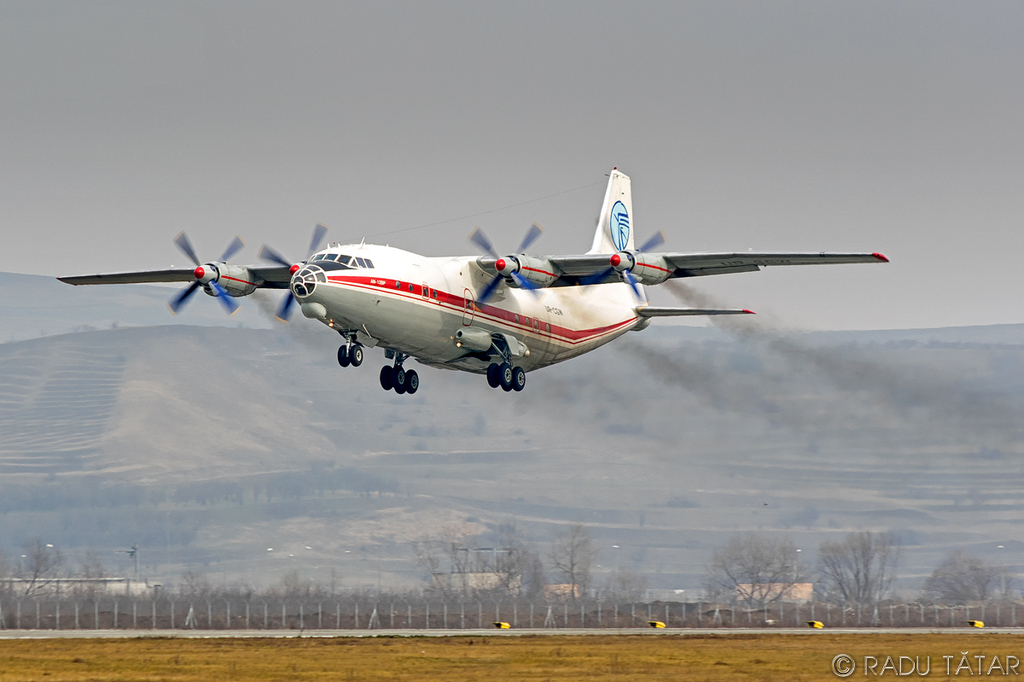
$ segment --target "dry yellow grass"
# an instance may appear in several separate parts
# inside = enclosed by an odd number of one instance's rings
[[[988,634],[911,635],[836,635],[827,633],[811,635],[660,636],[553,636],[342,639],[220,639],[0,640],[0,681],[122,681],[293,680],[546,681],[706,680],[711,681],[746,680],[774,681],[838,679],[831,672],[832,657],[842,652],[852,655],[859,666],[853,678],[864,678],[861,662],[866,654],[879,657],[879,670],[886,656],[931,656],[931,678],[945,679],[946,663],[942,655],[954,656],[953,669],[959,664],[960,651],[970,651],[972,670],[977,677],[977,654],[986,655],[982,665],[987,669],[994,655],[1024,657],[1024,640],[1014,635]]]

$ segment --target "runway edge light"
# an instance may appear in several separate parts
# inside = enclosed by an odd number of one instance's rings
[[[493,624],[495,628],[500,629],[511,629],[511,627],[509,623],[505,622],[499,622],[494,622]]]
[[[665,623],[655,620],[651,620],[653,621],[648,621],[648,624],[651,628],[662,629],[666,627]]]
[[[984,622],[979,620],[968,620],[967,623],[969,627],[980,628],[984,628]]]
[[[807,627],[814,629],[823,629],[824,625],[821,621],[811,620],[807,622]]]

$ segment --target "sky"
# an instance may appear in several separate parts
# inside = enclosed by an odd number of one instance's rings
[[[1024,322],[1018,259],[1024,245],[1024,2],[364,2],[247,2],[0,2],[0,271],[56,276],[187,264],[170,240],[185,229],[203,259],[216,258],[236,233],[248,243],[235,262],[254,262],[261,243],[300,259],[316,221],[330,227],[329,240],[386,243],[429,255],[473,255],[467,235],[478,225],[503,249],[513,248],[533,220],[547,230],[534,249],[549,254],[581,253],[589,247],[607,176],[613,166],[631,175],[637,239],[663,229],[671,251],[879,251],[891,264],[777,269],[702,279],[692,284],[727,305],[753,309],[788,327],[812,329],[882,329]],[[655,303],[678,304],[664,292],[654,291]]]

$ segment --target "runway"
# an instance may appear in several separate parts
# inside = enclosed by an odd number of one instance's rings
[[[798,635],[813,636],[825,633],[860,636],[905,634],[906,635],[948,634],[968,635],[991,634],[1022,634],[1022,628],[836,628],[830,629],[792,628],[582,628],[463,629],[367,629],[281,630],[102,630],[0,630],[0,640],[37,639],[136,639],[159,638],[204,639],[249,639],[262,638],[281,639],[304,638],[378,638],[397,637],[406,638],[556,636],[658,636],[693,637],[753,635]]]

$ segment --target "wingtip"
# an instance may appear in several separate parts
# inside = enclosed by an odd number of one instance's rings
[[[881,262],[887,263],[890,262],[888,258],[882,254],[877,252],[875,252],[871,255]]]
[[[749,309],[744,309],[741,311],[745,314],[756,315],[756,312]]]

